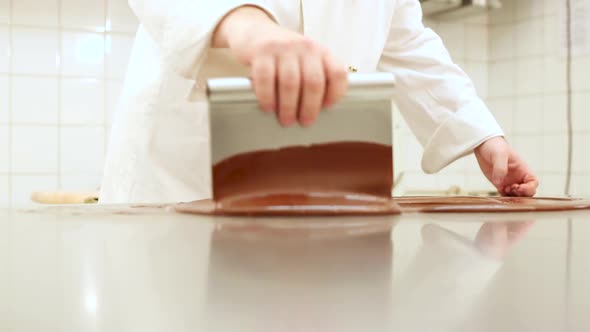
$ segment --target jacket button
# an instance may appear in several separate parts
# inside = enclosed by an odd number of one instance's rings
[[[358,72],[358,68],[357,68],[354,66],[348,66],[349,73],[350,72],[354,73]]]

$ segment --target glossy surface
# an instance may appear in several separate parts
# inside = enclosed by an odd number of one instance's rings
[[[585,211],[549,213],[494,214],[410,214],[392,217],[309,218],[273,218],[257,219],[205,217],[172,213],[157,207],[124,208],[91,206],[42,208],[28,211],[0,211],[0,331],[355,331],[590,331],[590,212]]]
[[[303,216],[307,217],[334,216],[359,216],[396,215],[401,213],[401,207],[391,198],[386,198],[367,195],[340,193],[303,193],[299,194],[284,194],[245,196],[234,197],[217,203],[210,199],[172,205],[175,212],[213,216],[240,216],[261,217],[265,216],[286,217]]]
[[[212,172],[213,176],[213,200],[218,201],[230,200],[242,196],[272,197],[273,195],[323,193],[329,194],[348,193],[386,198],[390,198],[393,184],[393,158],[391,145],[360,141],[342,141],[317,144],[285,147],[278,149],[258,150],[234,155],[214,165]],[[252,204],[268,206],[263,200]]]

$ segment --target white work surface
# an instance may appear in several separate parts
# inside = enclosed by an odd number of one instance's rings
[[[175,214],[156,207],[137,208],[88,206],[84,207],[44,207],[21,211],[0,211],[0,331],[77,331],[241,331],[454,331],[590,331],[590,212],[513,214],[409,215],[394,217],[277,219],[217,218]]]

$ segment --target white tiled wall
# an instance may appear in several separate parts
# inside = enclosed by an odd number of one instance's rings
[[[426,22],[442,37],[456,62],[462,66],[475,82],[479,92],[506,132],[508,139],[539,175],[541,182],[540,195],[564,195],[567,143],[566,100],[566,60],[563,49],[565,0],[502,0],[503,8],[489,13],[486,18],[449,22]],[[574,152],[573,195],[590,196],[590,154],[588,148],[590,140],[590,54],[581,53],[573,57],[573,76]],[[480,173],[472,157],[456,163],[436,176],[421,175],[419,164],[420,147],[412,141],[404,152],[407,156],[402,166],[410,176],[405,182],[404,189],[446,189],[450,183],[469,189],[492,188]],[[405,137],[411,141],[412,137],[409,133]],[[481,47],[482,40],[488,47]]]
[[[30,193],[35,190],[93,190],[99,187],[105,150],[107,129],[120,89],[135,31],[138,23],[125,0],[0,0],[0,206],[25,204],[29,202]]]
[[[504,0],[504,9],[490,14],[490,67],[498,70],[491,69],[489,100],[491,105],[500,105],[512,111],[511,127],[507,130],[511,141],[539,175],[541,180],[540,193],[544,195],[564,195],[567,148],[566,93],[566,61],[564,49],[564,16],[566,0]],[[588,114],[590,83],[588,79],[590,71],[590,54],[580,54],[573,58],[573,101],[575,146],[574,151],[574,167],[573,182],[576,195],[590,195],[590,184],[589,180],[590,168],[587,147],[590,142],[590,118]]]

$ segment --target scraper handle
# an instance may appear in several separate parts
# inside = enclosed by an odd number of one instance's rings
[[[395,85],[395,79],[392,73],[378,72],[376,73],[351,73],[348,75],[349,87],[347,92],[343,99],[347,100],[351,99],[362,100],[375,100],[392,99]],[[250,79],[241,77],[242,78],[218,78],[207,80],[207,97],[210,102],[255,102],[257,99]]]

